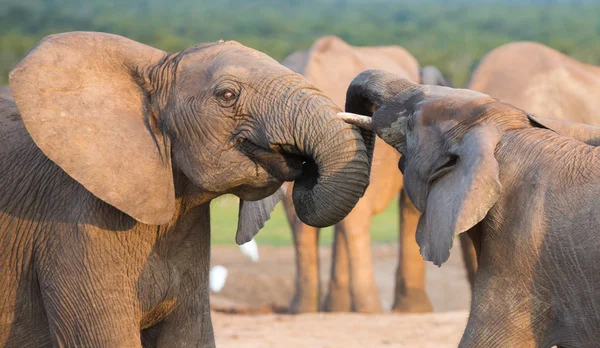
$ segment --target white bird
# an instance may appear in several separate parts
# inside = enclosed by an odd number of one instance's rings
[[[212,267],[209,274],[209,284],[210,290],[216,293],[220,292],[224,286],[228,275],[228,271],[226,267],[219,265],[215,265],[217,266]]]
[[[228,275],[228,271],[227,268],[221,265],[217,265],[211,268],[209,276],[209,284],[210,290],[216,293],[220,292],[224,286]],[[239,246],[241,253],[248,257],[254,262],[257,262],[259,258],[257,244],[254,239],[244,244]]]
[[[257,244],[254,239],[251,239],[250,241],[244,244],[240,245],[239,246],[240,249],[242,253],[250,258],[253,262],[257,262],[259,259],[258,249]]]

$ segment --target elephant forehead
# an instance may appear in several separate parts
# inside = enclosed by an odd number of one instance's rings
[[[418,123],[422,125],[427,126],[450,120],[460,122],[471,118],[483,116],[487,110],[486,106],[497,101],[489,96],[474,92],[475,94],[448,94],[427,96],[417,105],[418,115]]]
[[[184,57],[179,61],[179,68],[187,71],[201,69],[213,74],[218,73],[230,74],[234,76],[244,77],[250,72],[280,71],[286,69],[276,61],[265,54],[260,52],[236,43],[232,44],[222,43],[218,43],[211,46],[188,53],[184,53]]]

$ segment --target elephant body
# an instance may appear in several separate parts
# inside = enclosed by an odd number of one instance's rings
[[[192,340],[200,346],[211,346],[214,339],[211,328],[207,281],[210,258],[210,228],[209,209],[210,195],[195,196],[193,186],[184,184],[175,205],[179,216],[167,225],[153,226],[137,222],[93,195],[46,157],[30,137],[14,104],[5,101],[0,107],[1,168],[0,209],[0,270],[3,276],[0,288],[1,301],[0,342],[3,347],[90,346],[123,347],[138,347],[142,341],[150,347]]]
[[[595,96],[600,95],[600,67],[581,63],[551,48],[536,42],[514,42],[499,47],[493,50],[482,59],[473,73],[467,88],[498,98],[532,114],[548,118],[582,123],[600,126],[600,100]],[[475,253],[467,234],[462,234],[460,238],[465,258],[475,259]],[[470,278],[474,277],[478,262],[467,263]]]
[[[467,232],[475,245],[479,267],[475,276],[470,316],[459,347],[595,347],[600,337],[600,250],[600,208],[595,203],[600,192],[600,127],[534,116],[505,102],[476,91],[416,85],[406,79],[381,71],[367,71],[356,78],[349,88],[347,110],[362,114],[375,105],[377,110],[370,118],[348,114],[347,121],[374,129],[380,137],[403,154],[404,162],[400,165],[409,197],[422,214],[417,228],[417,240],[423,258],[441,266],[448,258],[455,235]]]
[[[285,181],[295,180],[294,203],[300,219],[318,226],[333,224],[346,215],[367,187],[373,138],[335,118],[338,107],[304,79],[267,56],[235,42],[206,43],[172,55],[119,36],[101,33],[75,32],[49,36],[36,45],[10,74],[10,87],[15,101],[0,99],[0,291],[0,347],[88,346],[119,347],[214,346],[208,291],[210,252],[210,200],[228,192],[241,197],[239,239],[244,237],[248,202],[272,195]],[[333,189],[329,182],[352,181],[352,187]],[[336,210],[323,213],[337,199]],[[344,180],[335,177],[351,174]]]
[[[515,42],[498,47],[486,55],[478,65],[471,78],[467,88],[487,94],[500,100],[505,101],[532,114],[547,118],[577,122],[600,126],[600,99],[596,96],[600,95],[600,67],[584,64],[551,48],[535,42]]]
[[[335,226],[331,275],[328,293],[321,308],[328,311],[382,312],[381,304],[375,283],[371,252],[370,230],[372,217],[383,211],[400,194],[401,215],[398,262],[393,310],[407,312],[418,312],[431,311],[432,307],[425,292],[425,269],[414,240],[418,213],[402,191],[403,183],[401,174],[392,163],[398,163],[399,153],[378,138],[374,151],[370,184],[363,196],[349,215]],[[336,37],[328,36],[317,40],[307,51],[298,51],[284,60],[282,64],[301,74],[321,89],[339,105],[344,105],[346,89],[354,76],[367,68],[379,68],[388,70],[417,83],[420,79],[419,64],[413,56],[400,46],[370,47],[353,47]],[[291,313],[314,312],[320,309],[321,302],[318,251],[318,229],[304,224],[295,215],[290,194],[284,204],[294,237],[296,253],[296,279],[295,292],[290,308]],[[446,83],[437,69],[430,67],[422,70],[430,83]]]

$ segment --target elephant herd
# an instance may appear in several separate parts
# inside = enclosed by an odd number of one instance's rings
[[[374,280],[369,231],[372,218],[394,199],[400,199],[399,254],[393,311],[422,312],[432,310],[424,288],[424,260],[443,265],[457,236],[460,240],[472,290],[471,312],[460,347],[594,347],[600,338],[600,213],[596,200],[600,190],[600,68],[581,63],[540,44],[525,42],[503,45],[482,58],[466,89],[454,89],[434,67],[420,67],[416,59],[400,46],[353,47],[335,37],[322,37],[307,50],[294,53],[280,64],[264,54],[233,41],[203,44],[171,54],[113,34],[74,32],[49,36],[40,41],[9,74],[10,90],[0,90],[0,347],[86,346],[127,347],[211,347],[215,345],[210,313],[208,279],[210,256],[210,201],[228,192],[241,198],[236,242],[245,243],[260,230],[276,203],[282,199],[293,233],[297,257],[296,288],[290,312],[337,311],[382,312]],[[320,293],[318,246],[319,228],[335,225],[331,276],[326,297]]]

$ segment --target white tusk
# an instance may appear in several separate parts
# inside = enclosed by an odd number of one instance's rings
[[[367,116],[351,113],[345,112],[341,112],[336,115],[341,117],[344,121],[348,123],[370,131],[374,131],[372,122],[372,118]]]

